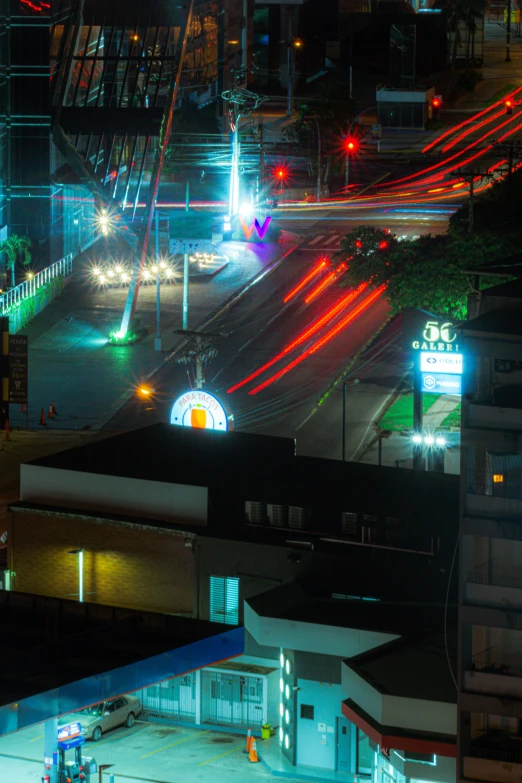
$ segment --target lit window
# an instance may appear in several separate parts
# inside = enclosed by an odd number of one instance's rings
[[[239,578],[210,576],[210,621],[228,624],[237,625],[239,621]]]
[[[503,483],[504,481],[504,474],[500,473],[498,474],[493,474],[493,483]]]

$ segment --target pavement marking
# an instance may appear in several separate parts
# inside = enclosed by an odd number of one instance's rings
[[[139,758],[144,759],[163,751],[170,748],[186,742],[206,733],[210,730],[206,730],[204,731],[198,732],[180,740],[174,742],[143,755]]]
[[[242,749],[242,746],[239,746],[227,751],[201,763],[197,764],[197,767],[200,767],[210,763],[214,761],[229,755]]]
[[[42,764],[42,760],[40,759],[34,759],[16,755],[3,753],[0,753],[0,757],[9,758],[17,760],[20,760],[32,763]]]
[[[44,738],[44,735],[39,735],[29,740],[29,742],[34,742],[38,740],[40,740]]]
[[[340,242],[340,237],[338,234],[334,234],[333,236],[326,240],[325,239],[325,243],[326,245],[331,244],[335,242]]]
[[[94,744],[95,747],[99,747],[103,745],[119,741],[142,731],[149,725],[146,721],[143,726],[138,726],[134,729],[121,732],[115,736],[109,736],[101,740]]]
[[[324,235],[321,235],[317,236],[307,244],[312,245],[313,245],[317,243],[321,240],[324,239]]]

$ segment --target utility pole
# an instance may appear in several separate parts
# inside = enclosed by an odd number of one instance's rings
[[[269,98],[265,96],[260,96],[238,86],[247,75],[242,68],[233,73],[236,83],[235,87],[222,93],[221,98],[229,103],[229,125],[232,136],[232,154],[229,199],[229,218],[236,216],[239,210],[239,191],[240,187],[239,178],[240,143],[239,130],[239,124],[241,119],[251,114],[263,102]]]
[[[515,160],[519,161],[522,157],[522,142],[514,140],[506,140],[504,141],[494,142],[493,154],[500,159],[507,158],[507,175],[508,191],[511,192],[513,177],[513,173],[515,164]]]
[[[468,231],[470,235],[473,233],[474,223],[474,195],[475,181],[479,180],[481,184],[483,179],[491,179],[493,175],[487,170],[485,172],[475,171],[463,171],[459,169],[450,173],[455,177],[466,183],[469,189],[469,196]]]
[[[187,251],[184,254],[183,279],[183,290],[182,313],[182,326],[184,330],[188,329],[188,308],[189,304],[188,300],[189,292],[189,257]],[[189,203],[190,199],[189,188],[189,183],[187,179],[186,184],[186,196],[185,211],[189,213]]]
[[[215,340],[223,338],[223,334],[219,333],[204,332],[200,332],[192,330],[180,329],[182,330],[174,330],[173,334],[181,335],[187,338],[191,344],[190,348],[184,356],[177,360],[179,364],[195,364],[195,388],[202,389],[205,384],[205,367],[217,356],[218,351],[213,344]]]

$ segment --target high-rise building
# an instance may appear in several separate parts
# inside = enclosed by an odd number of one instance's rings
[[[459,738],[457,779],[506,783],[520,779],[522,772],[522,364],[522,280],[518,279],[491,288],[470,297],[470,319],[461,328],[464,351],[464,385],[462,403],[461,495],[459,590]]]
[[[246,62],[247,33],[251,26],[243,20],[253,18],[253,0],[194,0],[192,19],[187,22],[188,4],[173,5],[157,0],[145,3],[135,0],[104,3],[97,0],[58,0],[52,3],[41,0],[0,0],[0,239],[13,232],[31,237],[35,262],[42,265],[83,248],[92,240],[95,199],[118,205],[132,218],[148,183],[170,87],[176,77],[186,26],[188,30],[176,107],[185,99],[200,107],[216,101],[228,84],[230,71]]]

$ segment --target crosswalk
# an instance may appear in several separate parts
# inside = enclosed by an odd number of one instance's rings
[[[318,251],[319,250],[339,250],[341,241],[346,234],[334,233],[328,233],[317,235],[304,241],[300,248],[302,250]]]

